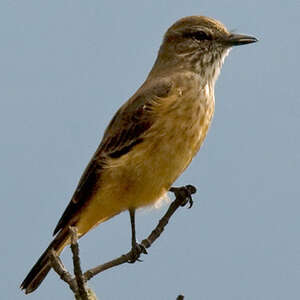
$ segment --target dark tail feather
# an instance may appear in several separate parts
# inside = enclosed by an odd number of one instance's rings
[[[51,249],[54,249],[59,256],[64,247],[68,237],[68,230],[62,230],[54,239],[47,248],[36,263],[32,268],[22,283],[20,287],[24,290],[26,294],[33,292],[41,283],[47,275],[51,268],[50,264],[49,255]]]

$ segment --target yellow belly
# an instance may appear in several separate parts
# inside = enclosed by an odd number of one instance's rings
[[[107,166],[102,172],[98,191],[95,193],[87,206],[82,212],[77,225],[80,234],[83,234],[98,224],[129,208],[137,208],[153,204],[166,194],[170,187],[180,174],[183,172],[199,149],[206,135],[213,114],[214,104],[204,106],[202,102],[193,106],[187,104],[187,108],[181,105],[181,109],[168,114],[161,110],[162,115],[158,116],[160,121],[155,123],[153,127],[142,143],[135,146],[131,151],[117,159],[108,159]]]

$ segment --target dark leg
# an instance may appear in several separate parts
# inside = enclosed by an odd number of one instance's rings
[[[131,224],[131,228],[132,236],[131,241],[132,249],[136,247],[137,241],[136,243],[136,238],[135,221],[135,209],[129,209],[130,218]]]
[[[138,261],[142,261],[139,259],[141,253],[147,254],[147,252],[144,246],[140,244],[138,244],[136,239],[135,220],[135,209],[129,209],[129,210],[131,225],[132,236],[131,240],[132,250],[131,248],[132,255],[131,259],[127,262],[132,263],[133,263],[138,260]]]

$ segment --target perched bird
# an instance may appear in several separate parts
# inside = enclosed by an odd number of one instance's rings
[[[180,19],[169,28],[165,34],[155,63],[146,80],[133,96],[118,110],[108,126],[100,144],[82,176],[71,200],[54,230],[56,236],[31,270],[21,285],[26,294],[34,291],[44,279],[51,268],[48,254],[52,248],[59,255],[65,246],[70,243],[69,226],[76,226],[80,237],[97,225],[126,210],[130,212],[132,228],[132,248],[138,247],[135,237],[134,215],[137,208],[154,204],[166,194],[175,180],[187,167],[199,149],[206,135],[214,113],[214,86],[224,60],[231,47],[256,42],[256,38],[229,32],[224,25],[214,19],[202,16],[192,16]]]

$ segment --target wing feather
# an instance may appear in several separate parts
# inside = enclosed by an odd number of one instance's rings
[[[128,100],[117,112],[111,121],[104,134],[103,139],[84,172],[74,193],[71,200],[54,230],[54,235],[67,225],[75,225],[76,221],[76,217],[81,209],[86,205],[93,194],[99,187],[99,180],[103,169],[106,165],[106,158],[109,157],[115,159],[119,158],[132,150],[134,146],[142,142],[145,134],[151,127],[155,120],[151,108],[154,99],[162,99],[169,95],[172,85],[171,80],[162,80],[149,86],[147,83],[142,86],[133,97]]]

